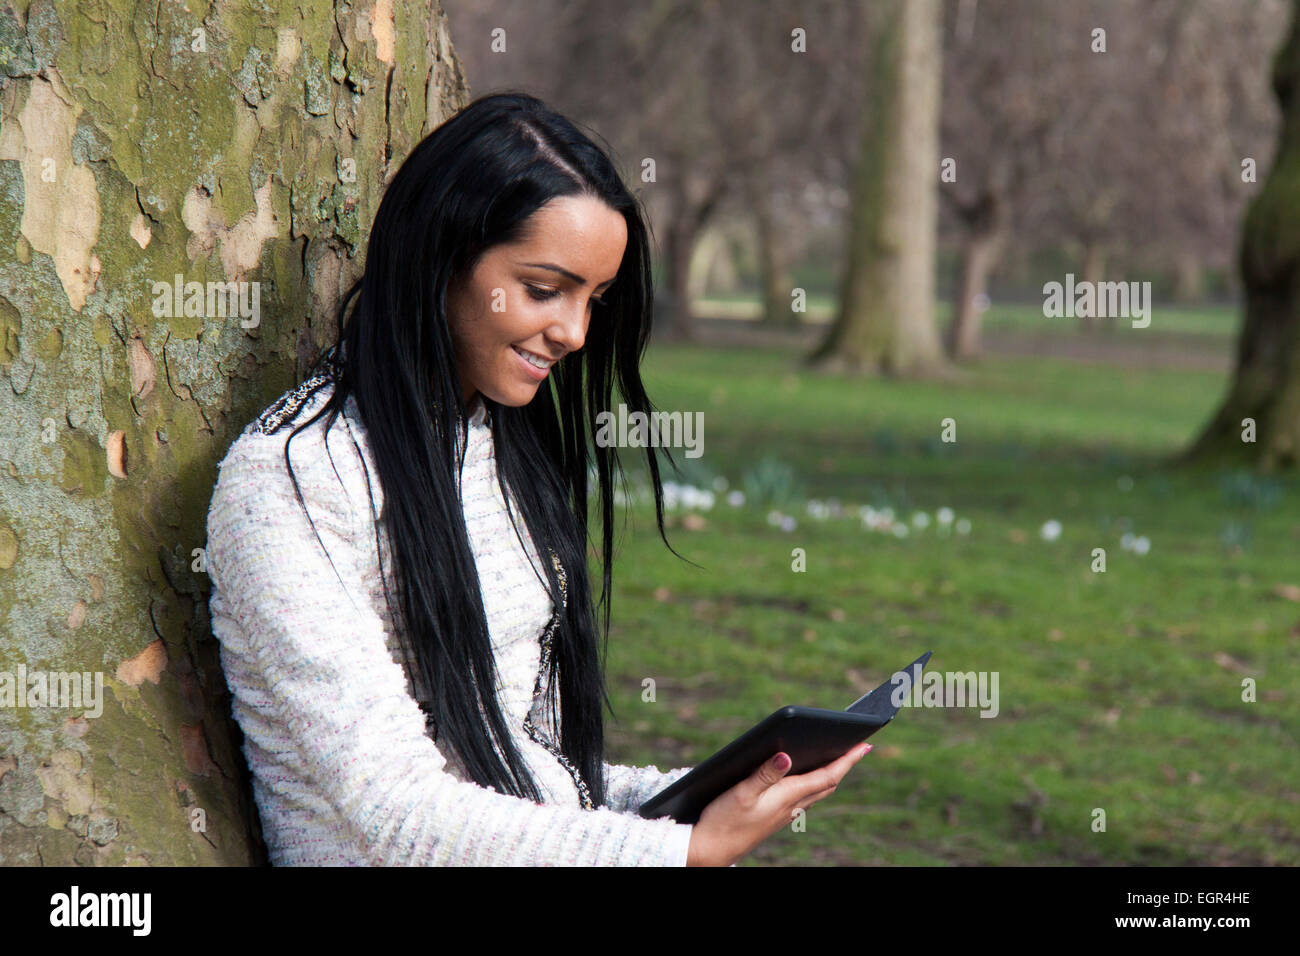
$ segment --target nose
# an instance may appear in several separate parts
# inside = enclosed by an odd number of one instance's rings
[[[576,306],[566,311],[562,320],[558,320],[548,331],[547,336],[566,354],[580,349],[584,343],[590,316],[590,308]]]

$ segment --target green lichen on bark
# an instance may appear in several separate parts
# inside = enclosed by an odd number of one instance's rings
[[[103,714],[81,719],[69,708],[0,708],[0,860],[17,864],[240,864],[258,860],[247,788],[206,608],[210,582],[190,565],[201,547],[216,464],[248,420],[295,381],[314,348],[332,339],[338,295],[361,270],[365,234],[394,163],[466,99],[467,89],[437,4],[333,3],[185,5],[112,0],[0,2],[0,376],[0,483],[0,668],[103,673]],[[156,286],[182,282],[259,282],[260,321],[246,329],[238,317],[155,314]],[[58,213],[76,183],[77,210],[93,202],[95,222]],[[63,151],[44,180],[49,143]],[[195,810],[206,818],[206,833],[191,826]],[[135,661],[158,663],[145,679]]]

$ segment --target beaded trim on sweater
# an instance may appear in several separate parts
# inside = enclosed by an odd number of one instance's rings
[[[286,423],[293,420],[299,411],[312,397],[320,389],[334,380],[339,367],[336,359],[332,352],[324,360],[322,369],[279,398],[260,415],[250,427],[254,432],[264,435],[274,434]]]
[[[530,737],[551,752],[573,778],[579,794],[580,804],[583,809],[592,810],[594,806],[589,790],[578,768],[574,767],[553,740],[536,727],[530,714],[525,717],[523,725]],[[542,675],[547,673],[553,648],[553,638],[560,619],[560,612],[558,608],[553,614],[541,637],[541,655],[538,676],[533,695],[535,704],[540,702],[542,694]],[[559,579],[563,609],[567,607],[567,578],[563,566],[555,552],[547,548]]]

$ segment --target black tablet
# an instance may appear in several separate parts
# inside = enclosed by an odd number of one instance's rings
[[[695,824],[706,806],[718,796],[752,774],[763,762],[784,751],[793,762],[787,775],[805,773],[834,761],[892,720],[913,685],[918,684],[922,668],[932,653],[927,653],[842,711],[796,706],[782,707],[643,804],[638,811],[643,818],[670,817],[680,823]]]

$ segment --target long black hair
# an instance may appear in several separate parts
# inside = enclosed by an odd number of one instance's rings
[[[559,749],[580,773],[595,807],[605,804],[603,706],[610,706],[603,681],[610,614],[615,465],[625,490],[627,481],[616,451],[591,441],[597,414],[611,409],[614,381],[629,412],[653,413],[638,370],[650,337],[653,294],[649,231],[640,202],[627,191],[608,155],[571,122],[531,95],[513,91],[478,97],[416,145],[386,188],[369,235],[364,273],[345,295],[337,314],[339,340],[316,360],[312,372],[328,367],[336,383],[327,404],[289,437],[327,413],[326,432],[353,395],[379,472],[384,504],[375,522],[386,601],[395,609],[377,533],[381,523],[389,539],[398,601],[394,617],[414,653],[415,665],[433,696],[434,741],[452,746],[476,784],[541,802],[538,790],[510,735],[497,700],[494,656],[453,465],[467,442],[467,417],[448,327],[448,289],[469,273],[486,250],[521,237],[528,217],[557,196],[591,195],[624,216],[628,244],[615,281],[603,295],[607,305],[594,314],[582,348],[560,359],[532,401],[517,409],[483,398],[490,415],[499,480],[509,515],[517,505],[540,555],[553,550],[564,568],[566,597],[551,561],[541,561],[559,619],[546,680],[561,709]],[[593,453],[599,486],[602,539],[602,641],[598,643],[588,571],[588,481]],[[657,450],[645,447],[659,533],[667,546]]]

